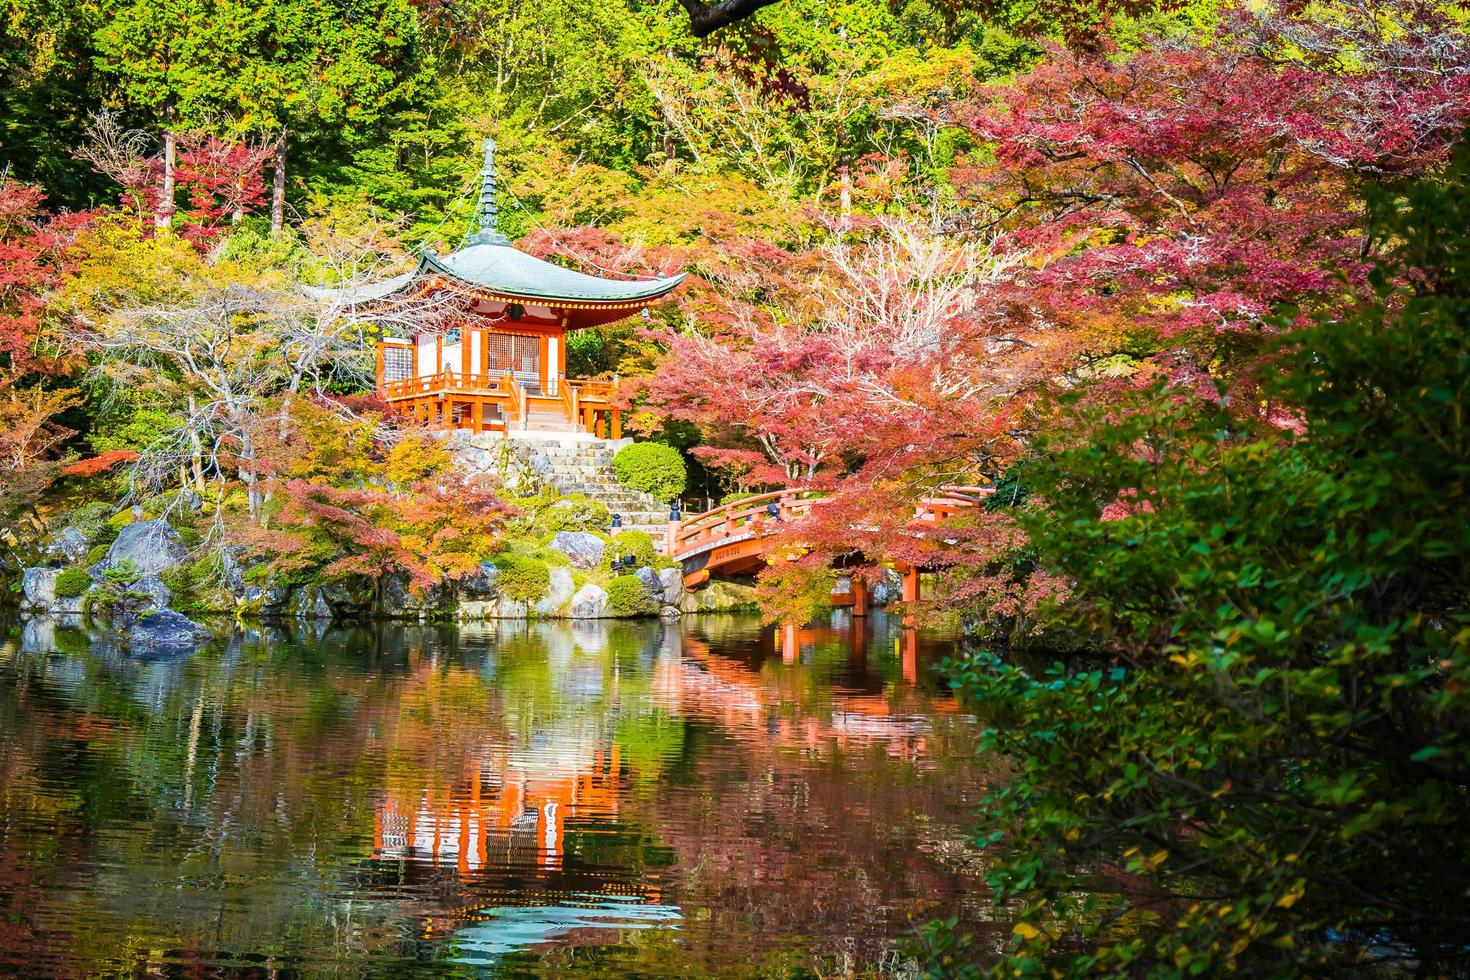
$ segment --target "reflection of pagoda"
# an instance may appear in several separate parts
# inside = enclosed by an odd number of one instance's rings
[[[531,865],[550,870],[562,869],[567,820],[614,819],[617,813],[617,780],[620,769],[620,748],[614,742],[607,751],[599,746],[585,767],[575,771],[552,769],[544,775],[482,765],[466,774],[454,790],[446,795],[427,788],[413,801],[389,796],[378,807],[375,824],[374,856],[381,859],[400,859],[454,866],[464,875],[490,866]]]

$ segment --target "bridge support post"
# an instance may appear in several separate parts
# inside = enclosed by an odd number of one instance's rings
[[[782,660],[784,664],[796,664],[799,656],[799,643],[797,626],[793,624],[786,624],[781,627]]]
[[[902,577],[902,600],[906,603],[917,603],[920,598],[920,573],[918,568],[914,566],[904,566],[901,573]]]
[[[852,617],[863,617],[867,615],[869,598],[867,584],[855,575],[850,578],[852,600],[851,613]]]
[[[681,521],[672,520],[667,523],[664,551],[664,556],[673,557],[676,552],[676,544]]]

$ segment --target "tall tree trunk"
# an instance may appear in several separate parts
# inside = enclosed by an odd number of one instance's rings
[[[271,206],[271,236],[279,236],[283,229],[284,221],[286,185],[286,131],[283,129],[276,145],[274,165],[274,179]]]
[[[205,491],[205,481],[203,469],[203,451],[196,420],[195,419],[196,403],[195,396],[190,394],[188,407],[190,420],[189,433],[191,448],[191,459],[195,489],[202,497]]]
[[[155,214],[155,227],[161,230],[171,228],[175,206],[175,171],[177,147],[175,133],[170,129],[164,133],[164,157],[158,204]]]

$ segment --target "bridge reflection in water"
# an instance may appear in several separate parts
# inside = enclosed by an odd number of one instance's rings
[[[518,949],[593,943],[598,930],[677,928],[683,919],[657,867],[630,868],[598,859],[600,850],[616,851],[632,830],[620,813],[635,775],[623,759],[630,737],[619,734],[618,716],[625,710],[646,711],[651,704],[672,723],[719,732],[770,758],[877,751],[896,761],[918,765],[928,760],[935,717],[956,714],[956,704],[945,692],[918,688],[921,643],[915,629],[882,630],[870,639],[869,623],[838,611],[831,626],[766,629],[743,644],[723,644],[694,630],[665,627],[656,644],[641,657],[642,705],[618,703],[624,681],[617,670],[594,681],[574,675],[582,644],[564,656],[558,698],[600,703],[609,715],[589,726],[585,711],[531,709],[510,719],[511,740],[499,730],[482,744],[465,746],[462,768],[448,780],[384,794],[376,810],[373,855],[380,871],[394,865],[398,879],[454,874],[466,903],[425,916],[424,938],[450,937],[458,955],[469,962],[487,962]],[[802,696],[812,681],[804,667],[817,658],[829,674],[824,685]],[[599,643],[596,630],[581,630],[591,648]],[[426,657],[418,670],[440,669]],[[678,838],[678,832],[660,827],[663,837]],[[868,663],[874,647],[882,664]],[[843,656],[834,669],[833,650]]]

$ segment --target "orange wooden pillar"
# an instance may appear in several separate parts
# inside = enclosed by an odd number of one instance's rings
[[[920,572],[918,568],[913,566],[904,566],[901,572],[902,578],[902,600],[906,603],[917,603],[920,599]]]
[[[867,615],[869,598],[868,589],[865,582],[856,576],[850,578],[852,600],[851,613],[852,617],[863,617]]]
[[[484,403],[483,399],[478,397],[474,399],[472,410],[472,420],[471,424],[472,432],[476,434],[483,432],[484,428]]]
[[[784,664],[796,664],[799,658],[799,642],[797,626],[793,624],[786,624],[781,627],[782,658]]]
[[[610,437],[613,441],[621,438],[622,429],[621,422],[621,409],[614,408],[611,412]]]
[[[901,598],[906,608],[903,624],[906,629],[912,629],[917,627],[916,608],[921,596],[920,579],[920,572],[917,567],[906,565],[899,568],[902,584]]]

